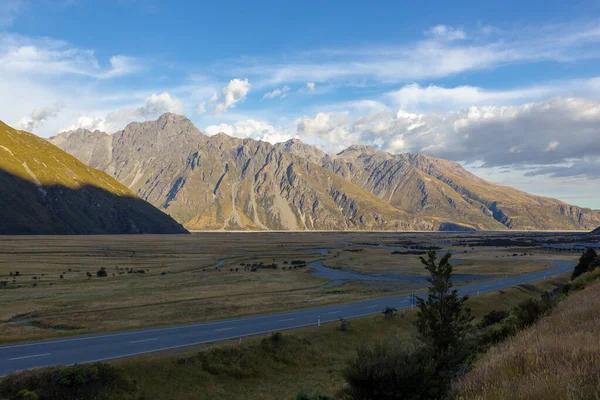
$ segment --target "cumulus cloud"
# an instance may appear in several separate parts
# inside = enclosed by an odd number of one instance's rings
[[[166,112],[179,113],[183,112],[183,107],[179,100],[172,98],[170,94],[165,92],[160,94],[152,94],[150,97],[146,98],[144,105],[136,110],[136,113],[143,117],[156,116]]]
[[[100,117],[95,117],[87,116],[83,115],[78,117],[76,123],[67,128],[61,131],[69,131],[78,129],[82,128],[90,131],[94,131],[98,130],[104,132],[112,132],[112,128],[106,124],[106,118]]]
[[[114,132],[128,124],[135,121],[145,121],[157,117],[166,112],[177,113],[183,112],[183,107],[180,101],[169,94],[165,92],[160,94],[153,94],[146,98],[144,102],[141,106],[134,106],[126,107],[107,113],[105,117],[84,115],[79,116],[76,123],[67,128],[60,130],[65,131],[79,128],[83,128],[91,130],[101,130],[110,133]]]
[[[249,119],[247,120],[239,121],[233,124],[222,123],[218,125],[212,125],[205,128],[204,132],[210,135],[212,135],[223,132],[231,136],[246,138],[251,138],[259,140],[267,141],[271,143],[275,143],[285,141],[294,137],[292,132],[285,129],[277,129],[266,122]]]
[[[497,107],[491,106],[471,107],[463,111],[418,114],[400,110],[395,114],[389,111],[353,118],[344,113],[317,113],[314,118],[304,117],[296,121],[298,135],[302,140],[327,146],[329,152],[337,152],[351,144],[359,143],[371,145],[383,151],[398,152],[421,152],[434,156],[468,163],[478,162],[484,167],[520,166],[530,168],[536,173],[547,173],[556,176],[565,176],[576,173],[581,176],[586,168],[600,168],[596,161],[589,161],[583,164],[579,160],[597,160],[600,156],[600,101],[580,98],[558,97],[550,101],[515,106]],[[597,172],[590,170],[587,176],[598,176]]]
[[[216,104],[213,111],[213,115],[217,115],[231,108],[236,106],[237,103],[244,100],[251,88],[251,86],[247,79],[242,80],[237,78],[231,80],[227,86],[222,91],[221,95],[217,97],[213,96],[214,101]]]
[[[289,86],[285,86],[281,88],[277,88],[271,92],[265,93],[262,98],[263,100],[266,99],[273,99],[277,97],[281,98],[285,98],[290,90]]]
[[[314,92],[316,90],[316,86],[315,82],[307,82],[305,88],[306,91],[310,92]]]
[[[57,103],[54,106],[35,109],[27,116],[22,118],[17,125],[18,128],[29,132],[32,132],[41,125],[48,120],[55,117],[59,113],[62,108],[62,105]]]

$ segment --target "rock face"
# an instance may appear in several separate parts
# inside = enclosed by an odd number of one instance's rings
[[[27,132],[15,130],[0,121],[0,234],[113,234],[136,233],[188,233],[185,229],[170,217],[136,196],[126,187],[103,172],[91,168],[47,141]],[[87,150],[91,161],[108,156],[91,147]],[[106,139],[97,132],[99,150],[106,147]]]
[[[470,173],[454,162],[434,158],[419,154],[404,154],[394,155],[382,152],[376,152],[371,148],[362,148],[353,146],[336,156],[324,157],[322,165],[379,197],[395,207],[417,215],[435,217],[479,229],[554,230],[589,229],[597,224],[600,219],[600,213],[567,204],[555,199],[531,195],[509,187],[492,184]]]
[[[232,138],[222,133],[209,137],[197,130],[186,117],[166,113],[155,121],[130,124],[123,130],[112,135],[81,130],[62,133],[51,141],[93,167],[105,171],[133,190],[138,196],[170,214],[189,229],[200,230],[240,229],[257,230],[450,230],[466,231],[477,229],[585,229],[600,224],[599,213],[568,205],[557,200],[534,196],[509,188],[491,184],[471,174],[455,163],[418,154],[395,155],[376,151],[369,146],[353,146],[333,157],[296,139],[274,145],[256,140]]]

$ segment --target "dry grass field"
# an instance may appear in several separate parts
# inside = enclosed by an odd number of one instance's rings
[[[600,395],[600,318],[598,311],[600,304],[600,283],[594,283],[580,292],[575,293],[559,304],[553,312],[530,329],[522,331],[518,335],[495,347],[485,354],[475,367],[455,388],[458,398],[471,399],[494,399],[505,398],[529,400],[572,399],[598,399]]]
[[[566,256],[574,260],[577,256],[545,252],[539,249],[496,246],[467,246],[471,242],[507,233],[458,234],[370,233],[359,232],[339,233],[272,233],[205,233],[190,235],[158,236],[46,236],[0,237],[0,280],[9,281],[5,286],[0,286],[0,341],[5,342],[104,331],[112,331],[216,319],[351,301],[363,298],[407,292],[411,288],[401,283],[381,285],[364,282],[349,282],[341,286],[324,287],[328,280],[313,276],[310,267],[290,268],[293,260],[309,262],[321,260],[329,267],[350,269],[363,273],[379,273],[387,271],[402,271],[408,274],[423,274],[417,255],[392,254],[392,248],[414,246],[428,247],[435,246],[456,251],[456,272],[488,275],[520,273],[548,267],[546,263],[534,261]],[[277,269],[259,268],[251,273],[247,264],[278,264]],[[313,251],[322,248],[331,249],[326,255]],[[106,270],[106,277],[95,276],[102,267]],[[383,249],[374,245],[392,246]]]

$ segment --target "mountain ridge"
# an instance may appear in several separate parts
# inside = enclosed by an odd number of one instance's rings
[[[359,229],[372,230],[414,230],[587,229],[600,224],[600,213],[548,198],[528,194],[509,187],[492,184],[467,171],[457,163],[416,153],[393,154],[377,151],[370,146],[354,145],[335,155],[330,155],[297,139],[275,144],[256,140],[231,137],[223,133],[212,136],[203,135],[186,117],[168,113],[153,121],[132,123],[114,134],[84,131],[64,132],[49,140],[93,167],[105,171],[130,188],[139,196],[171,214],[188,228],[196,230],[210,229],[337,230]]]

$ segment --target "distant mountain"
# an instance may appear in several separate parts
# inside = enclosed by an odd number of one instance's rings
[[[593,235],[600,235],[600,227],[597,228],[590,233]]]
[[[27,132],[16,130],[0,121],[0,234],[112,234],[135,233],[187,233],[181,225],[150,204],[138,198],[126,187],[103,172],[91,168],[47,141]]]
[[[419,154],[393,154],[375,151],[367,146],[353,146],[336,156],[324,157],[322,165],[379,197],[395,207],[417,215],[435,217],[472,226],[477,229],[499,229],[506,228],[519,230],[588,229],[597,225],[600,220],[600,213],[567,204],[555,199],[531,195],[510,187],[493,184],[475,176],[456,163]]]
[[[213,229],[336,230],[464,230],[519,229],[590,229],[600,224],[600,213],[566,204],[557,200],[527,194],[511,188],[492,184],[477,177],[455,163],[418,154],[394,154],[379,152],[368,146],[353,145],[334,157],[296,139],[274,145],[256,140],[234,138],[222,133],[212,136],[203,135],[186,117],[166,113],[155,121],[129,124],[126,128],[113,134],[80,130],[62,133],[50,141],[91,166],[105,171],[133,190],[139,196],[166,211],[189,229],[200,230]]]

